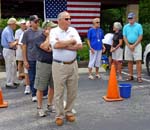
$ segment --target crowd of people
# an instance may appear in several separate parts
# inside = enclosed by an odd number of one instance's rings
[[[51,21],[44,21],[42,25],[42,30],[40,27],[40,20],[37,15],[31,15],[29,18],[29,22],[22,18],[19,22],[14,18],[10,18],[7,22],[8,26],[4,28],[1,39],[1,43],[3,47],[3,54],[5,62],[6,70],[6,88],[14,89],[19,86],[18,80],[25,80],[25,94],[32,94],[32,101],[35,102],[37,101],[37,112],[40,117],[45,117],[47,112],[56,112],[55,123],[59,126],[63,125],[65,119],[70,122],[74,122],[76,119],[75,115],[72,110],[74,106],[75,100],[77,96],[78,82],[78,67],[76,59],[77,54],[77,50],[82,49],[82,42],[80,37],[76,29],[70,26],[71,22],[71,15],[65,11],[58,14],[57,21],[58,24],[56,24]],[[118,75],[118,80],[122,81],[123,80],[121,72],[122,68],[123,56],[123,52],[124,48],[123,41],[125,42],[125,49],[124,58],[128,61],[129,77],[125,80],[129,81],[134,80],[133,75],[133,61],[136,61],[137,71],[137,80],[140,84],[142,82],[141,73],[142,69],[141,66],[142,52],[141,43],[143,32],[141,24],[137,23],[136,20],[135,14],[131,12],[128,15],[128,21],[130,22],[123,27],[120,22],[114,22],[112,30],[104,36],[104,31],[100,27],[100,19],[98,18],[92,19],[93,27],[90,28],[87,33],[87,43],[89,47],[89,62],[88,67],[89,73],[88,78],[92,80],[96,78],[100,79],[99,68],[101,65],[101,61],[102,53],[107,53],[109,60],[109,67],[111,64],[115,64]],[[43,108],[42,100],[45,92],[48,98],[46,113]],[[66,104],[64,107],[64,92],[67,88]],[[19,23],[20,28],[13,33],[17,26]],[[93,76],[92,70],[95,66],[95,76]],[[18,75],[16,74],[18,69]]]

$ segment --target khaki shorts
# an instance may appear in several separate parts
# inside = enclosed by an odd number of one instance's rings
[[[48,85],[51,89],[52,88],[54,87],[53,83],[52,72],[52,64],[42,63],[44,62],[37,61],[36,66],[36,71],[35,84],[34,88],[38,90],[44,91],[44,89],[45,91]]]
[[[133,61],[142,60],[142,48],[141,44],[138,44],[135,48],[134,52],[132,52],[126,45],[125,48],[125,60],[129,61]]]
[[[119,61],[122,61],[123,59],[123,49],[119,47],[116,51],[112,52],[112,59]]]

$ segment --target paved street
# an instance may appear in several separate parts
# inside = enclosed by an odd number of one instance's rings
[[[136,80],[131,82],[127,82],[132,84],[132,93],[131,98],[118,102],[105,102],[102,97],[107,94],[106,93],[109,76],[109,72],[101,71],[102,79],[89,80],[86,73],[79,73],[79,84],[78,97],[76,101],[75,108],[77,112],[76,117],[77,115],[77,120],[75,123],[71,123],[65,122],[63,126],[59,127],[55,125],[54,120],[55,114],[51,114],[44,118],[37,117],[36,112],[36,103],[31,102],[31,95],[23,95],[24,88],[22,84],[18,89],[14,90],[7,89],[4,87],[5,79],[2,75],[0,81],[2,87],[4,99],[9,102],[8,108],[0,109],[0,130],[121,130],[150,130],[150,87],[149,82],[150,84],[150,78],[146,74],[146,69],[144,69],[143,74],[144,82],[141,84],[137,83]],[[123,68],[123,74],[124,80],[127,76],[127,68]],[[46,107],[46,99],[44,99],[44,103]],[[126,81],[121,83],[127,83]]]

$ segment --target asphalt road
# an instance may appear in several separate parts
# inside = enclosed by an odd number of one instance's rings
[[[36,112],[36,103],[31,102],[31,95],[23,95],[24,88],[22,84],[18,89],[14,90],[9,90],[4,87],[5,81],[3,77],[0,81],[2,87],[4,99],[9,102],[8,108],[0,109],[0,130],[150,130],[150,84],[149,86],[150,81],[150,77],[148,77],[146,73],[146,69],[143,69],[143,74],[142,74],[144,81],[141,85],[135,80],[131,82],[127,82],[125,81],[121,83],[130,83],[132,86],[131,97],[122,101],[116,102],[106,102],[102,97],[106,94],[108,83],[109,75],[109,71],[101,73],[103,79],[89,80],[87,74],[79,74],[79,82],[78,97],[75,104],[75,109],[77,112],[77,118],[76,122],[72,123],[65,122],[63,126],[59,127],[55,125],[54,120],[55,114],[51,114],[44,118],[37,117]],[[127,76],[127,68],[123,68],[123,78],[125,79]],[[46,107],[46,98],[44,101]]]

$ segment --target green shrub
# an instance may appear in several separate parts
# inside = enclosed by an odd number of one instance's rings
[[[142,45],[143,51],[144,51],[147,44],[150,43],[150,23],[145,23],[147,24],[142,24],[143,28],[143,32],[144,32],[143,36]]]
[[[85,42],[83,44],[83,48],[80,50],[78,50],[77,55],[77,60],[80,61],[88,61],[89,59],[89,48],[87,44],[86,39]]]

